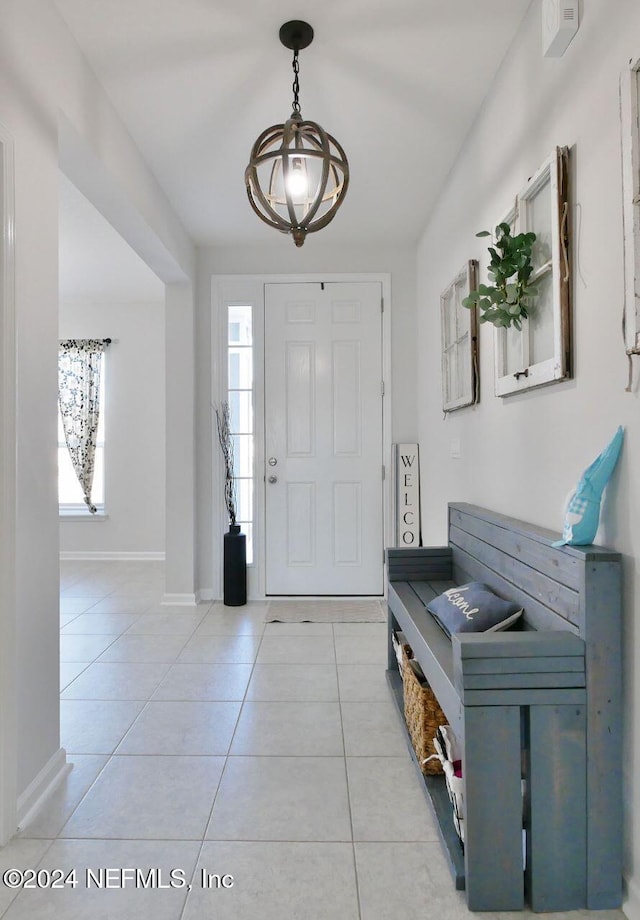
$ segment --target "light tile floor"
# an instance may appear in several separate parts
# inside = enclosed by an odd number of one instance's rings
[[[463,897],[454,890],[433,823],[389,697],[384,675],[386,655],[384,624],[264,624],[265,604],[251,603],[241,609],[205,604],[197,608],[161,607],[163,567],[155,563],[64,563],[61,580],[61,740],[74,767],[43,809],[0,854],[0,869],[75,870],[77,886],[16,892],[0,885],[0,915],[8,920],[207,920],[381,920],[416,917],[450,920],[469,917]],[[87,886],[87,872],[108,869],[155,870],[156,887],[145,887],[127,874],[125,888]],[[598,912],[597,920],[622,920],[621,912]],[[482,917],[528,917],[527,913]]]

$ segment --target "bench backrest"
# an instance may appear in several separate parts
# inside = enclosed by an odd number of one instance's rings
[[[604,548],[594,546],[557,548],[551,545],[559,534],[469,504],[453,503],[449,505],[449,542],[452,552],[452,579],[458,584],[471,580],[484,581],[500,595],[521,603],[524,609],[524,625],[529,628],[572,631],[586,640],[594,638],[594,632],[603,633],[620,618],[620,554]],[[598,604],[597,621],[590,615],[595,599]]]

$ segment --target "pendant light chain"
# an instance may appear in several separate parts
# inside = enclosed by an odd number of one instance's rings
[[[349,184],[349,166],[343,147],[316,122],[302,120],[299,97],[299,51],[308,47],[313,39],[313,29],[307,22],[292,20],[283,24],[279,31],[280,42],[293,53],[293,104],[290,118],[284,123],[270,126],[259,135],[252,148],[248,165],[245,170],[245,185],[250,205],[258,217],[270,227],[291,235],[297,248],[302,246],[308,233],[315,232],[327,226],[333,219],[343,200]]]
[[[295,49],[294,52],[292,66],[294,75],[293,88],[293,92],[294,96],[292,109],[295,114],[299,116],[301,115],[299,100],[299,72],[298,49]]]

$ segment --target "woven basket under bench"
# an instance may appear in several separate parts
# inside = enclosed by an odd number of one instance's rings
[[[440,760],[436,757],[425,763],[425,759],[430,757],[436,753],[433,741],[438,727],[447,724],[447,720],[417,661],[408,657],[403,668],[404,704],[404,713],[407,726],[417,758],[423,773],[432,775],[444,773]]]

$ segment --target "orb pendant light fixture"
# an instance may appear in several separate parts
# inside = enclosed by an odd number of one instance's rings
[[[253,146],[249,163],[245,172],[245,183],[250,203],[255,212],[265,223],[285,233],[290,233],[297,247],[303,246],[307,234],[325,227],[334,217],[344,198],[349,183],[349,168],[346,156],[340,144],[317,123],[303,120],[299,105],[298,52],[310,45],[314,35],[312,27],[306,22],[294,20],[283,24],[279,33],[281,43],[293,51],[293,104],[291,117],[283,124],[275,125],[262,132]]]

